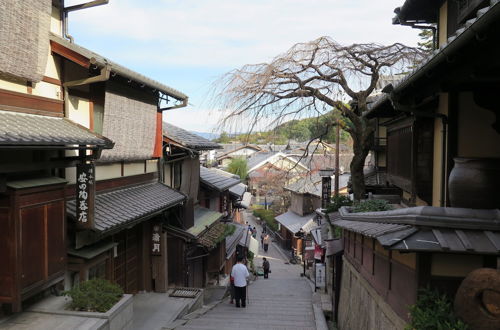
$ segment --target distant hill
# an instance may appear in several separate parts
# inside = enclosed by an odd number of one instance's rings
[[[211,140],[218,138],[220,134],[216,133],[199,132],[195,131],[189,131],[192,133],[200,136],[206,139]]]

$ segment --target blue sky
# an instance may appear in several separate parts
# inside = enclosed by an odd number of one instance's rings
[[[77,43],[134,70],[183,92],[190,97],[190,104],[187,108],[166,112],[164,120],[188,130],[210,132],[216,129],[220,114],[210,108],[210,93],[213,82],[224,73],[248,63],[267,62],[296,43],[308,41],[326,35],[341,43],[375,42],[385,44],[400,42],[410,45],[416,45],[418,31],[407,27],[392,25],[393,9],[403,4],[403,0],[252,0],[111,0],[107,5],[70,13],[69,28]],[[66,5],[77,4],[83,1],[66,0]]]

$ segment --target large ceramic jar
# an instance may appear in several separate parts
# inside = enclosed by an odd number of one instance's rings
[[[496,158],[454,158],[455,165],[450,174],[449,183],[449,192],[450,202],[452,207],[458,207],[480,209],[495,209],[500,208],[500,159]]]

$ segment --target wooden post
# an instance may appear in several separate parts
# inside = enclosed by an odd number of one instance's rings
[[[335,161],[335,168],[334,189],[334,193],[335,197],[339,197],[339,176],[340,172],[339,167],[339,157],[340,151],[339,153],[340,143],[340,129],[339,120],[337,120],[336,131],[336,140]]]

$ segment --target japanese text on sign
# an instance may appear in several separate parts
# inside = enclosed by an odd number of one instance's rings
[[[161,225],[159,224],[154,224],[152,228],[152,235],[151,240],[152,244],[151,251],[152,255],[161,255]]]
[[[94,212],[94,200],[95,184],[94,186],[95,177],[94,164],[81,164],[77,165],[76,192],[76,214],[77,222],[82,226],[86,228],[93,228]]]

